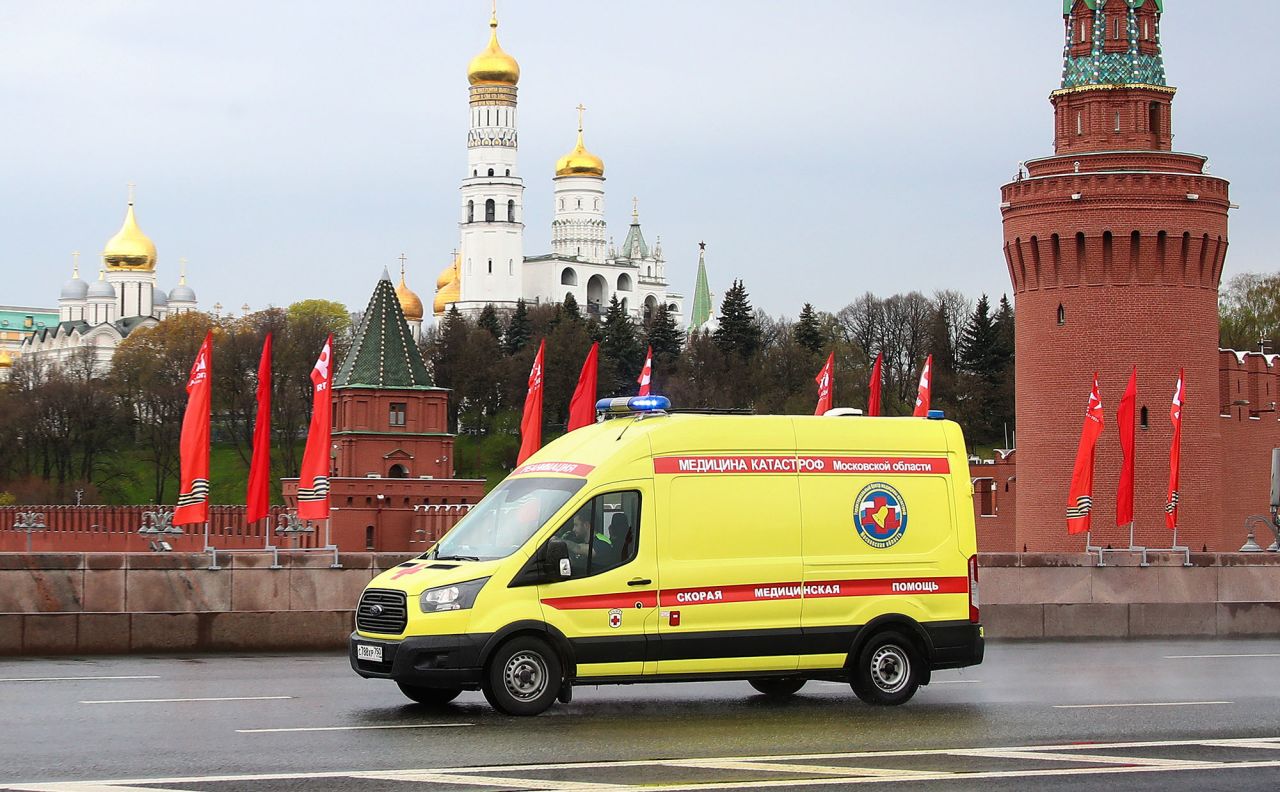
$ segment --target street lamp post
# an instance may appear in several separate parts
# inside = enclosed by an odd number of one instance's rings
[[[32,533],[46,530],[47,526],[44,513],[34,512],[18,512],[15,520],[14,529],[26,532],[26,552],[30,553],[32,549]]]

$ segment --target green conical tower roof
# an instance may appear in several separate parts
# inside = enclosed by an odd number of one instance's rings
[[[409,388],[429,388],[432,383],[419,350],[409,329],[389,274],[385,269],[378,282],[358,328],[351,348],[338,371],[334,387]]]
[[[700,241],[699,246],[700,250],[697,274],[690,317],[690,329],[697,329],[707,324],[712,317],[712,302],[705,262],[705,243]]]

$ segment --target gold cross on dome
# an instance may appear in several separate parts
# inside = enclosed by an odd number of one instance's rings
[[[401,272],[402,280],[404,280],[405,274],[405,263],[407,259],[406,253],[402,252],[403,253],[399,256],[399,260],[401,265]]]
[[[633,196],[633,223],[638,223],[638,197]]]
[[[583,131],[583,114],[586,109],[584,105],[580,103],[576,108],[578,112],[578,131],[581,132]]]

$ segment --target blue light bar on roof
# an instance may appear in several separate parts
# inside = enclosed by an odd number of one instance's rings
[[[931,420],[944,420],[945,418],[944,410],[931,409],[927,413],[927,418]]]
[[[596,405],[596,412],[608,414],[644,413],[665,412],[672,405],[667,397],[655,395],[647,396],[606,398],[599,400]]]

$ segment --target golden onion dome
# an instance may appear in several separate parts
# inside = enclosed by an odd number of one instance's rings
[[[450,303],[457,302],[460,298],[460,275],[461,255],[457,254],[452,264],[443,271],[437,280],[437,291],[433,303],[433,312],[435,316],[439,317],[444,315]]]
[[[9,352],[5,350],[0,350],[0,368],[11,368],[13,364],[13,359]]]
[[[105,245],[102,256],[108,270],[154,271],[157,260],[156,246],[148,236],[144,234],[137,224],[132,201],[130,201],[122,228]]]
[[[396,295],[406,319],[410,321],[422,321],[424,314],[424,307],[420,298],[407,285],[403,268],[402,267],[401,280],[395,291]]]
[[[470,85],[500,85],[515,86],[519,81],[520,69],[516,60],[502,49],[498,42],[496,31],[498,24],[495,12],[490,21],[491,35],[488,46],[471,60],[468,67],[468,80]]]
[[[580,126],[575,148],[557,161],[555,173],[556,176],[587,176],[604,177],[604,164],[602,159],[589,151],[584,146],[582,130]]]

